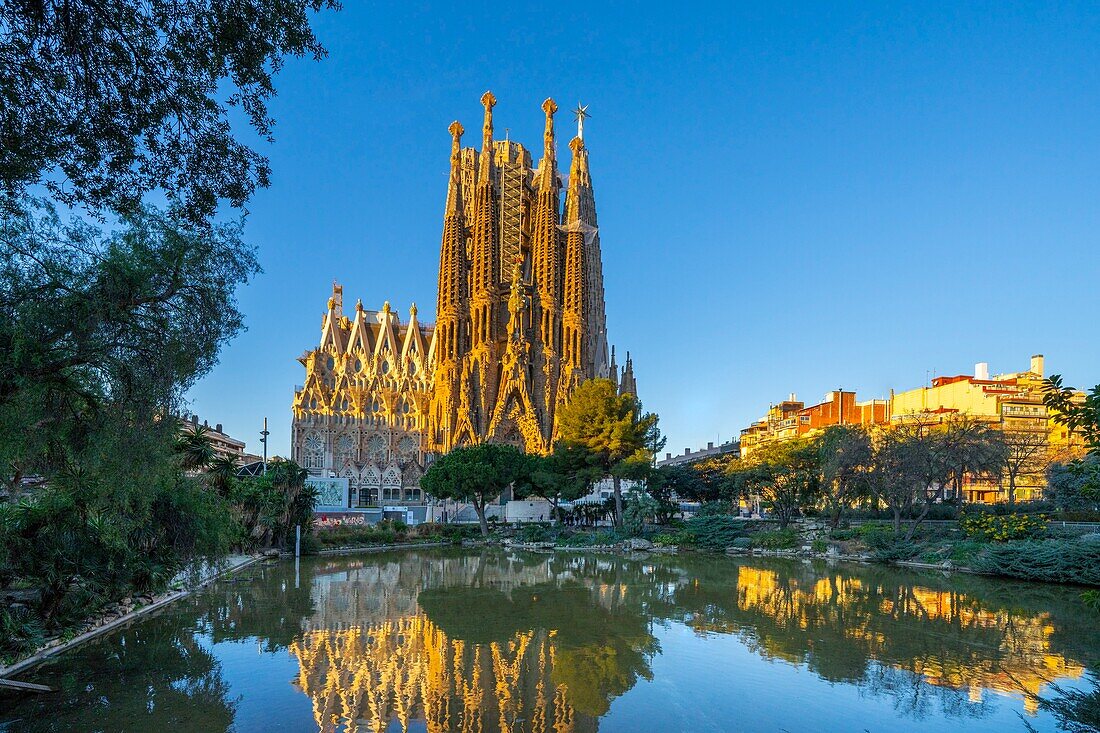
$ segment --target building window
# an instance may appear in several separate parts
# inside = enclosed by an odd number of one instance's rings
[[[401,487],[393,487],[387,486],[382,489],[383,501],[402,501],[402,492]]]
[[[305,444],[304,467],[308,469],[318,469],[323,467],[324,461],[324,442],[320,435],[316,433],[310,433],[306,439]]]
[[[419,501],[422,493],[418,487],[406,487],[404,490],[404,501]]]

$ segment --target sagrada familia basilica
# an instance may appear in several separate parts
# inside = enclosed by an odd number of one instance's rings
[[[532,154],[517,142],[493,140],[493,95],[489,91],[480,99],[484,109],[481,148],[462,147],[463,126],[452,122],[450,168],[440,252],[436,323],[420,323],[414,304],[405,323],[386,301],[380,311],[366,310],[358,300],[352,313],[345,313],[342,286],[335,284],[322,321],[320,345],[299,357],[306,371],[305,383],[293,396],[293,458],[314,475],[348,479],[348,506],[421,502],[419,479],[432,457],[457,446],[488,441],[511,443],[529,452],[549,452],[556,437],[555,412],[580,382],[593,377],[613,378],[623,393],[637,394],[630,355],[620,373],[607,340],[600,242],[588,155],[583,138],[584,107],[577,108],[578,134],[570,142],[571,161],[564,187],[557,161],[554,122],[557,106],[552,98],[544,101],[545,127],[542,160],[532,169]]]

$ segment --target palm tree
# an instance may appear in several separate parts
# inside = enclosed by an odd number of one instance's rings
[[[216,456],[209,435],[209,429],[203,425],[195,425],[189,430],[183,431],[177,440],[176,450],[180,457],[182,468],[186,471],[200,471],[211,465]]]
[[[220,456],[213,459],[209,464],[206,476],[207,486],[222,496],[227,496],[235,478],[238,468],[234,459],[227,456]]]

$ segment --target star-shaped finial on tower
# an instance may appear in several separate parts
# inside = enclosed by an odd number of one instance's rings
[[[577,107],[573,112],[573,113],[577,120],[578,128],[578,132],[577,137],[583,140],[583,124],[585,119],[592,116],[587,111],[589,105],[581,105],[579,101]]]

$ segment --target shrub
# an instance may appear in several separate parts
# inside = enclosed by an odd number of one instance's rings
[[[671,532],[658,534],[653,537],[652,541],[655,545],[671,547],[694,544],[694,537],[685,531],[681,530],[676,532]]]
[[[753,546],[765,549],[788,549],[793,548],[798,544],[799,536],[795,530],[789,528],[787,529],[756,532],[751,538]]]
[[[480,536],[480,529],[475,525],[453,524],[444,524],[432,522],[426,522],[418,525],[406,532],[407,536],[411,535],[424,540],[442,542],[460,543],[464,539]]]
[[[0,657],[14,657],[34,651],[44,641],[44,630],[40,618],[27,607],[19,608],[0,608]]]
[[[1051,540],[1042,541],[1022,540],[988,545],[973,561],[972,568],[977,571],[994,575],[1050,582],[1100,585],[1100,544],[1077,541]]]
[[[710,514],[706,515],[698,515],[687,522],[683,531],[691,540],[690,544],[704,549],[715,550],[722,550],[732,545],[734,540],[740,537],[744,537],[746,533],[742,523],[729,515]]]
[[[745,549],[752,547],[752,539],[748,537],[738,537],[733,540],[732,545],[734,547]]]
[[[699,510],[695,513],[695,518],[715,516],[729,516],[731,513],[731,503],[723,501],[708,501],[701,504]]]
[[[911,560],[919,554],[920,550],[916,545],[897,540],[895,540],[890,543],[875,550],[871,555],[871,559],[876,562],[894,562]]]
[[[1064,510],[1057,514],[1056,520],[1071,522],[1100,522],[1100,511],[1094,510]]]
[[[828,547],[828,543],[824,539],[818,538],[811,541],[811,548],[813,552],[818,553],[823,553],[827,551]]]
[[[983,513],[967,513],[959,521],[960,527],[968,537],[989,542],[1001,542],[1031,538],[1041,535],[1047,528],[1046,518],[1042,515],[1025,515],[1017,514],[999,515]]]
[[[548,524],[526,524],[522,526],[516,534],[516,538],[522,542],[527,543],[551,541],[555,539],[555,534]]]
[[[391,544],[399,540],[399,535],[393,526],[385,521],[375,525],[344,525],[323,529],[316,534],[320,544],[326,547]]]
[[[896,535],[893,530],[889,525],[883,524],[867,523],[859,526],[856,530],[856,535],[860,541],[870,549],[875,550],[882,550],[895,544],[897,540]]]
[[[315,554],[323,547],[315,532],[304,532],[301,537],[301,544],[300,548],[303,555],[310,555]]]
[[[570,547],[581,547],[599,545],[613,545],[630,538],[629,537],[613,529],[595,531],[593,532],[578,532],[573,534],[560,537],[558,541],[559,545]]]

